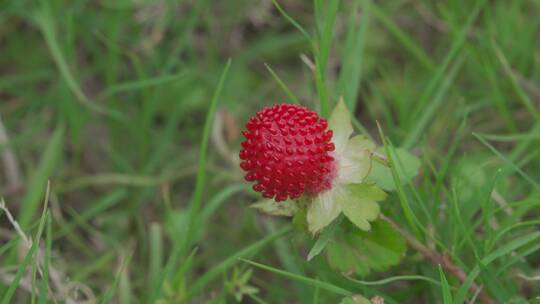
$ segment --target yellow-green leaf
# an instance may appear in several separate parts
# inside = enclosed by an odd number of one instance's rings
[[[349,140],[343,153],[338,157],[339,168],[338,175],[341,183],[347,184],[354,183],[362,183],[367,176],[371,168],[371,155],[375,148],[375,144],[364,136],[358,135]]]
[[[333,136],[332,141],[335,145],[335,154],[341,154],[345,150],[349,138],[353,132],[353,129],[350,117],[349,111],[342,98],[340,98],[330,117],[329,122],[329,127],[333,132]]]
[[[314,234],[318,232],[331,223],[341,212],[341,206],[338,202],[346,196],[346,193],[343,188],[336,188],[319,194],[313,201],[309,203],[307,210],[307,216],[308,230]]]
[[[370,221],[371,222],[377,219],[380,211],[380,207],[376,202],[385,199],[386,194],[376,186],[367,184],[351,184],[346,187],[346,191],[347,195],[340,202],[344,215],[359,228],[366,231],[371,229]]]

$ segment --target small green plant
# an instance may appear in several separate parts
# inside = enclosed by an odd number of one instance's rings
[[[381,219],[379,203],[387,197],[383,189],[391,190],[396,188],[387,157],[378,151],[376,144],[364,135],[353,135],[351,117],[346,105],[340,100],[327,121],[314,112],[300,106],[284,104],[266,108],[259,112],[246,125],[247,130],[243,132],[246,139],[242,144],[243,148],[240,153],[241,165],[247,181],[254,182],[253,189],[266,198],[251,206],[270,215],[291,217],[298,229],[319,237],[307,257],[309,261],[324,250],[330,266],[344,273],[356,273],[363,276],[372,270],[381,271],[400,262],[406,249],[405,239],[386,221]],[[399,150],[400,158],[407,161],[401,164],[399,174],[410,179],[418,172],[419,161],[404,150]]]
[[[254,286],[250,285],[249,282],[252,276],[253,272],[251,268],[243,271],[236,267],[232,270],[232,276],[225,281],[225,287],[229,294],[233,296],[237,303],[241,303],[244,297],[256,297],[256,295],[260,290]]]

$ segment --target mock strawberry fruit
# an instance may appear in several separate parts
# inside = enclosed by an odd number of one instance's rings
[[[371,181],[366,181],[374,165],[372,159],[376,149],[375,143],[363,135],[354,135],[350,112],[342,98],[337,103],[328,121],[320,117],[314,112],[302,107],[286,104],[276,105],[262,110],[248,122],[243,133],[246,139],[242,144],[243,148],[240,153],[241,166],[246,172],[245,179],[255,182],[253,188],[267,197],[250,206],[268,214],[293,217],[299,212],[305,212],[307,227],[311,233],[316,234],[333,222],[342,214],[359,229],[366,231],[370,230],[372,222],[378,219],[380,208],[377,202],[385,198],[385,193]],[[301,196],[303,200],[294,200]],[[386,168],[389,175],[390,169]]]
[[[267,198],[273,198],[278,202],[298,198],[304,194],[315,195],[331,188],[333,180],[336,175],[336,165],[332,152],[335,148],[334,143],[331,142],[333,133],[328,127],[327,121],[316,113],[300,106],[289,104],[278,104],[259,111],[256,116],[252,117],[246,125],[247,130],[242,132],[246,139],[242,144],[243,148],[238,155],[242,161],[240,166],[246,173],[245,180],[255,182],[253,189]]]

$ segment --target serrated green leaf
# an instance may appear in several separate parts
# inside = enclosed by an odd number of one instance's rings
[[[360,229],[366,231],[371,229],[370,222],[376,220],[380,211],[380,207],[376,202],[385,198],[385,193],[376,186],[367,184],[351,184],[347,186],[347,197],[340,202],[344,215]]]
[[[372,302],[366,298],[360,295],[352,295],[354,296],[343,298],[340,303],[341,304],[371,304]]]
[[[411,154],[406,150],[402,148],[396,148],[392,154],[396,165],[396,169],[399,175],[402,184],[405,184],[413,179],[419,173],[420,162],[417,157]],[[370,172],[367,181],[376,183],[380,187],[385,190],[391,191],[396,189],[392,174],[390,168],[378,162],[374,161]],[[382,155],[387,155],[383,150],[377,152]]]
[[[370,221],[375,220],[378,216],[380,209],[379,205],[375,201],[367,200],[348,200],[342,203],[343,212],[348,219],[353,223],[360,229],[366,231],[371,229]]]
[[[281,216],[292,216],[298,211],[298,207],[295,201],[289,200],[282,202],[277,202],[271,199],[265,199],[254,204],[249,207],[254,208],[259,210],[265,213],[270,215]]]
[[[336,240],[329,243],[326,247],[326,254],[328,262],[330,267],[342,272],[355,272],[360,275],[365,275],[370,272],[370,268],[366,262],[365,264],[365,259],[357,250],[361,248],[352,248],[350,244],[345,240]]]
[[[337,186],[330,190],[320,194],[309,203],[307,210],[307,216],[308,230],[314,234],[319,232],[334,221],[339,215],[343,211],[348,218],[359,227],[364,230],[370,230],[369,221],[375,220],[379,213],[379,207],[376,202],[385,198],[386,194],[376,186],[367,184],[351,184],[344,186]]]
[[[335,145],[335,153],[340,154],[344,151],[347,145],[349,138],[353,132],[353,129],[350,117],[350,113],[342,98],[341,97],[333,111],[331,115],[328,123],[330,128],[333,132],[333,136],[332,140]]]
[[[345,272],[353,271],[361,276],[367,275],[371,270],[378,271],[384,271],[389,267],[398,264],[406,250],[406,245],[405,241],[398,232],[391,227],[389,223],[380,220],[371,223],[372,229],[367,232],[354,228],[335,234],[341,236],[328,244],[326,248],[327,258],[330,266],[340,271]]]

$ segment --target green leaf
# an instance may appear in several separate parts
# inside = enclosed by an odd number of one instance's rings
[[[340,154],[338,154],[339,164],[338,176],[339,182],[345,184],[356,183],[358,184],[363,182],[371,171],[372,161],[371,155],[375,150],[375,144],[366,137],[362,135],[358,135],[348,140],[345,150]]]
[[[353,132],[350,113],[342,98],[341,97],[333,111],[331,115],[328,123],[330,128],[333,132],[333,138],[332,140],[335,145],[335,153],[340,154],[344,151],[347,145],[349,138]]]
[[[240,260],[251,265],[271,272],[285,277],[292,280],[307,284],[315,288],[320,288],[321,290],[325,290],[334,293],[338,295],[346,296],[350,296],[353,294],[352,292],[334,284],[321,281],[302,275],[297,274],[286,271],[252,261],[240,258]]]
[[[366,298],[360,295],[352,295],[354,296],[343,298],[340,303],[341,304],[371,304],[372,302]]]
[[[359,228],[366,231],[371,229],[370,222],[376,220],[380,212],[380,208],[376,201],[383,200],[386,196],[386,194],[376,186],[367,184],[349,184],[346,189],[347,196],[339,202],[341,205],[344,215]]]
[[[307,212],[307,216],[308,230],[313,234],[317,233],[336,219],[342,210],[341,205],[339,202],[345,200],[347,193],[345,189],[341,187],[338,187],[321,193],[308,205]]]
[[[38,169],[34,170],[28,186],[29,192],[28,190],[22,202],[21,209],[18,222],[23,230],[29,227],[41,201],[41,198],[46,189],[47,181],[51,179],[52,175],[57,172],[63,156],[64,140],[64,134],[65,134],[63,126],[59,126],[48,141],[39,165]]]
[[[256,254],[266,246],[276,240],[290,232],[292,227],[287,226],[241,249],[216,265],[193,282],[188,292],[188,299],[204,291],[206,286],[236,264],[239,259],[250,257]]]
[[[341,56],[342,62],[338,83],[338,89],[344,96],[346,102],[350,109],[354,112],[358,98],[363,73],[366,60],[367,35],[370,23],[370,13],[371,1],[359,1],[354,1],[349,10],[351,16],[348,23],[348,27],[344,51]],[[362,2],[362,13],[360,25],[357,27],[358,13],[358,5]]]
[[[385,192],[375,185],[373,184],[362,183],[364,184],[352,184],[347,186],[347,190],[353,195],[360,196],[371,199],[377,201],[381,201],[385,199],[386,199],[387,195]]]
[[[342,216],[339,219],[335,221],[324,230],[313,246],[308,254],[307,260],[309,261],[319,254],[325,248],[329,241],[332,236],[333,236],[342,220]]]
[[[259,210],[265,213],[270,215],[281,216],[287,216],[291,217],[298,211],[298,207],[295,201],[289,200],[282,202],[277,202],[272,199],[266,199],[258,202],[250,206],[250,208],[254,208]]]
[[[369,221],[375,220],[379,213],[379,207],[376,201],[382,200],[387,196],[384,192],[374,185],[362,184],[350,184],[345,186],[337,185],[332,189],[322,193],[315,197],[309,204],[307,210],[307,217],[308,229],[311,233],[315,234],[319,232],[334,221],[339,215],[343,211],[346,216],[361,229],[366,230],[370,229]]]
[[[439,271],[440,275],[442,292],[443,298],[443,304],[451,304],[453,303],[452,296],[449,284],[443,271],[441,265],[439,265]]]
[[[417,157],[411,154],[403,148],[396,148],[392,154],[396,166],[396,170],[398,173],[401,180],[401,184],[405,184],[411,181],[419,172],[420,162]],[[367,181],[376,183],[380,187],[385,190],[391,191],[396,189],[396,186],[392,176],[391,169],[388,167],[376,161],[374,161],[369,175]],[[382,155],[386,155],[385,151],[378,151],[378,154]]]
[[[274,79],[278,84],[287,96],[291,101],[293,103],[299,105],[300,103],[299,99],[294,94],[285,83],[274,71],[266,62],[265,66]]]
[[[514,251],[523,246],[530,244],[537,243],[537,239],[540,238],[540,231],[535,231],[537,232],[532,232],[518,238],[510,241],[501,247],[497,249],[481,259],[478,263],[473,269],[469,271],[467,276],[465,280],[461,286],[458,290],[455,298],[453,303],[463,303],[471,286],[474,282],[478,275],[480,275],[482,269],[486,267],[491,263],[503,256],[508,254]]]
[[[476,195],[481,195],[478,190],[488,183],[488,177],[496,172],[490,172],[486,166],[483,160],[488,158],[488,156],[484,154],[480,154],[472,157],[463,158],[453,163],[452,168],[453,173],[451,180],[453,187],[455,187],[458,198],[462,201],[469,201],[475,198]]]
[[[326,248],[326,255],[330,267],[338,271],[345,272],[354,272],[360,275],[365,275],[370,272],[370,268],[365,261],[367,259],[360,250],[362,249],[354,247],[360,247],[361,239],[355,239],[358,237],[348,236],[349,241],[344,239],[329,243]]]
[[[377,220],[371,224],[372,228],[369,232],[362,231],[353,227],[335,235],[340,236],[326,246],[326,250],[328,262],[331,267],[342,272],[348,272],[352,271],[361,276],[365,276],[371,271],[385,271],[389,266],[397,265],[403,256],[406,250],[406,243],[399,233],[392,228],[389,223],[381,220]]]

